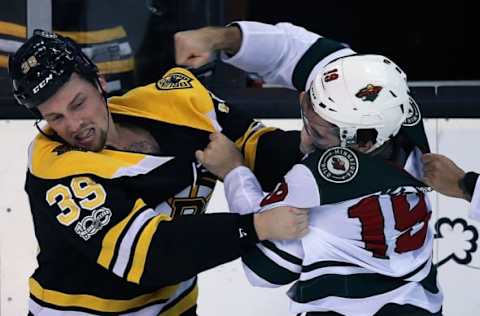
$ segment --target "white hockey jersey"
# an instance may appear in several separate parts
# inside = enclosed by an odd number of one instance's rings
[[[243,258],[247,275],[252,285],[269,287],[285,285],[294,282],[288,293],[292,312],[334,311],[343,315],[373,315],[383,306],[389,303],[411,304],[436,313],[440,310],[443,297],[436,280],[436,270],[432,263],[432,249],[433,235],[428,225],[431,214],[430,204],[424,192],[425,186],[405,171],[380,159],[347,149],[338,147],[325,150],[318,150],[304,159],[302,163],[293,167],[276,189],[261,201],[262,210],[282,205],[310,208],[310,232],[299,241],[267,241],[259,245],[256,250]],[[251,201],[258,200],[261,193],[255,185],[248,170],[242,168],[227,176],[225,182],[227,196],[231,209],[238,212],[247,212],[244,194],[248,194]],[[407,171],[414,173],[421,152],[417,149],[411,153],[406,166]],[[237,190],[239,182],[246,183],[245,190]]]
[[[264,198],[256,179],[246,167],[239,167],[230,172],[224,179],[226,197],[231,211],[242,213],[284,205],[310,209],[310,233],[299,241],[264,241],[243,259],[247,276],[252,284],[257,286],[272,287],[294,283],[289,292],[292,312],[332,311],[349,316],[373,315],[388,303],[409,304],[423,308],[434,313],[440,311],[443,297],[436,280],[436,270],[432,263],[432,232],[428,225],[431,215],[430,203],[425,195],[425,185],[418,180],[421,174],[421,152],[428,152],[428,144],[423,127],[420,109],[415,105],[399,134],[411,143],[405,150],[406,164],[394,166],[381,159],[343,148],[317,150],[291,169],[275,190]],[[268,83],[302,91],[307,90],[316,74],[334,59],[354,54],[354,51],[344,45],[288,23],[273,25],[254,22],[237,22],[242,31],[242,44],[238,53],[231,57],[223,56],[224,61],[249,72],[256,72]]]

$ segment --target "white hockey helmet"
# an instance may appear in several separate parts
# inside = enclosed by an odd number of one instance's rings
[[[339,127],[341,146],[349,146],[355,144],[357,140],[357,130],[362,129],[375,129],[378,133],[375,144],[369,151],[376,149],[391,137],[397,134],[400,128],[407,117],[410,109],[410,101],[409,90],[406,79],[406,74],[394,63],[384,56],[376,55],[352,55],[335,60],[327,65],[323,72],[317,74],[312,83],[309,91],[314,111],[325,120]]]

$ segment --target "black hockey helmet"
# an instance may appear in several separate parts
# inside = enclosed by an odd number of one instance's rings
[[[9,60],[9,75],[13,82],[13,92],[14,96],[18,102],[39,115],[38,111],[36,107],[56,93],[69,79],[72,73],[76,72],[84,78],[94,84],[98,81],[98,70],[95,64],[83,53],[81,49],[72,39],[53,33],[36,29],[32,37],[27,40]]]

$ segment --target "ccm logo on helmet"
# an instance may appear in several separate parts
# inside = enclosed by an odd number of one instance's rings
[[[48,82],[53,79],[53,74],[51,74],[47,77],[36,86],[33,89],[33,94],[37,94],[41,89],[45,87]]]

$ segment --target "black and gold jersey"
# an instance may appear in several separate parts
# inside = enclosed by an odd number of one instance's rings
[[[244,155],[246,164],[255,171],[265,190],[269,190],[301,156],[298,150],[299,134],[265,127],[213,95],[187,70],[175,67],[155,83],[134,89],[122,96],[110,98],[108,104],[115,121],[140,126],[149,131],[159,144],[161,153],[156,156],[107,148],[99,152],[91,152],[72,147],[39,134],[29,147],[29,165],[25,187],[29,197],[37,239],[39,244],[38,267],[30,279],[30,312],[34,315],[72,315],[80,312],[84,315],[121,315],[135,313],[139,315],[194,315],[197,296],[196,275],[200,272],[237,258],[253,245],[255,239],[251,216],[224,213],[204,214],[216,181],[213,176],[198,166],[194,158],[194,150],[203,148],[208,144],[210,132],[220,130],[233,140]],[[246,229],[249,237],[239,234],[239,228]]]

